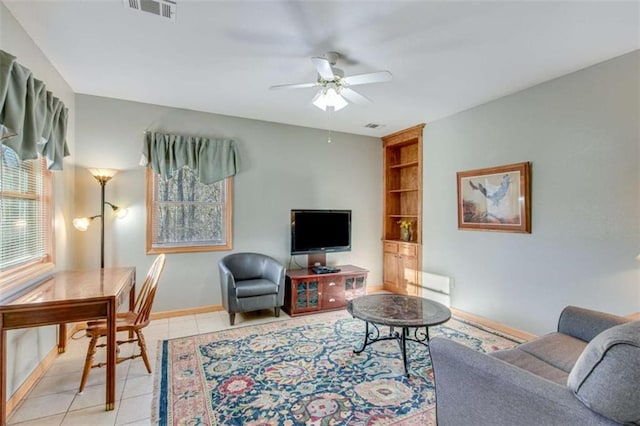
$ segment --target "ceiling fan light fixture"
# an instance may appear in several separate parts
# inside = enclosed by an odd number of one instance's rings
[[[324,111],[326,111],[327,104],[326,103],[326,98],[324,94],[325,89],[320,89],[314,97],[312,101],[313,104],[320,109]]]
[[[322,88],[315,96],[312,101],[315,106],[324,111],[326,111],[328,107],[332,107],[334,111],[338,111],[348,105],[348,102],[339,94],[337,90],[332,87],[328,88]]]
[[[317,77],[316,81],[309,83],[286,84],[282,85],[270,86],[272,90],[320,87],[320,89],[311,101],[315,106],[324,111],[329,107],[335,112],[345,107],[350,103],[359,104],[366,104],[371,103],[371,100],[352,89],[351,86],[391,81],[393,75],[388,71],[379,71],[356,75],[346,76],[343,70],[336,67],[337,59],[342,56],[337,52],[327,52],[325,57],[312,57],[311,61],[317,72]]]

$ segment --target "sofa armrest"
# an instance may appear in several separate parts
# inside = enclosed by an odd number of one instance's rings
[[[498,359],[445,338],[434,337],[429,344],[434,374],[436,394],[436,413],[438,426],[457,425],[490,425],[525,424],[564,425],[571,424],[612,425],[616,423],[597,414],[580,402],[566,386],[559,385]]]
[[[558,325],[558,332],[589,342],[597,335],[608,328],[628,322],[630,320],[623,317],[592,310],[571,306],[567,306],[562,312],[559,318]]]

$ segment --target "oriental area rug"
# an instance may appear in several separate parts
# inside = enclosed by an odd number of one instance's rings
[[[435,398],[433,376],[428,348],[413,342],[406,342],[410,377],[405,377],[399,346],[394,340],[376,342],[357,355],[352,350],[360,347],[364,339],[365,325],[363,321],[351,318],[346,311],[340,311],[300,317],[292,319],[161,341],[159,345],[156,368],[152,419],[155,424],[166,425],[364,425],[435,425]],[[500,333],[459,319],[453,318],[444,324],[429,329],[431,336],[444,336],[484,352],[513,347],[519,341]]]

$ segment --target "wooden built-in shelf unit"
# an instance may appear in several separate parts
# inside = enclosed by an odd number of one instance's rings
[[[420,286],[422,229],[422,134],[425,123],[383,137],[383,165],[384,171],[383,194],[383,224],[384,258],[383,275],[384,289],[398,293],[419,294]],[[399,221],[412,221],[412,233],[409,241],[402,241]]]

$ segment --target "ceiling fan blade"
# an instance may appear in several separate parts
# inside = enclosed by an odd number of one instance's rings
[[[357,92],[349,88],[343,87],[340,92],[341,95],[349,101],[356,104],[367,104],[372,102],[371,100]]]
[[[290,89],[308,88],[317,87],[319,84],[316,82],[312,83],[308,83],[292,84],[287,84],[271,86],[269,89],[271,90]]]
[[[312,57],[311,60],[314,66],[318,72],[321,77],[325,80],[331,81],[335,80],[335,76],[331,67],[331,65],[328,59],[319,57]]]
[[[392,74],[388,71],[381,71],[377,72],[355,75],[346,77],[341,80],[350,85],[356,85],[372,83],[386,82],[392,80]]]

